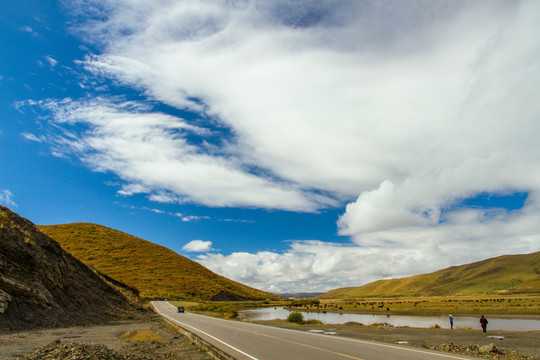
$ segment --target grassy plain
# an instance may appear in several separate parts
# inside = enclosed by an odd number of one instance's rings
[[[413,314],[437,315],[444,314],[469,314],[476,315],[480,314],[521,316],[536,316],[540,318],[540,295],[517,296],[470,296],[438,297],[396,298],[350,299],[320,299],[277,301],[273,302],[261,301],[237,302],[204,302],[170,301],[175,306],[184,306],[186,310],[224,318],[234,318],[239,310],[269,306],[283,306],[295,311],[303,311],[355,313]]]
[[[360,313],[385,313],[422,314],[477,314],[481,313],[503,315],[540,315],[540,295],[516,295],[514,296],[460,296],[438,297],[394,298],[348,299],[322,299],[319,304],[303,305],[295,305],[294,309],[310,311],[318,311]]]
[[[211,302],[207,301],[203,302],[183,301],[169,301],[174,307],[183,306],[188,311],[216,317],[233,319],[237,317],[238,311],[252,308],[256,308],[274,306],[286,306],[291,302],[285,301],[268,301],[249,301],[227,302]]]

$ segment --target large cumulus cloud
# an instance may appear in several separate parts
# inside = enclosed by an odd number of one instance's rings
[[[136,111],[122,103],[98,101],[98,116],[90,110],[89,102],[67,100],[48,103],[57,120],[73,119],[93,126],[94,131],[65,144],[77,145],[85,160],[97,169],[113,171],[126,181],[123,193],[146,192],[156,200],[189,201],[210,206],[230,206],[309,211],[348,203],[337,225],[339,233],[351,237],[351,246],[297,242],[285,253],[208,255],[200,261],[236,279],[259,285],[270,279],[314,281],[330,285],[334,273],[359,282],[385,275],[407,274],[458,261],[473,260],[510,251],[533,251],[540,247],[532,220],[537,214],[540,189],[539,144],[540,42],[537,37],[539,4],[534,2],[469,1],[379,1],[211,2],[171,1],[97,0],[71,3],[71,10],[84,18],[73,29],[102,51],[86,58],[82,65],[94,75],[109,78],[137,90],[153,101],[193,112],[228,130],[220,144],[190,141],[193,134],[203,138],[208,128],[148,111]],[[527,205],[519,212],[452,208],[462,200],[483,193],[528,192]],[[119,145],[129,142],[145,155],[132,157]],[[382,263],[390,265],[391,274],[378,270]],[[189,136],[170,131],[180,125]],[[340,267],[344,263],[354,264],[354,272]],[[403,253],[410,261],[400,260]]]

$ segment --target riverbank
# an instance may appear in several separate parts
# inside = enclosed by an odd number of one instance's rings
[[[270,326],[274,326],[303,331],[320,331],[336,334],[330,336],[341,336],[365,340],[386,342],[395,344],[448,351],[478,357],[489,359],[513,360],[540,359],[540,331],[489,331],[485,336],[481,330],[461,329],[430,329],[388,326],[387,324],[381,324],[369,326],[364,326],[357,323],[349,323],[341,325],[324,324],[320,325],[300,325],[281,320],[273,320],[269,321],[255,321],[255,323]],[[498,351],[482,353],[480,349],[483,345],[488,347],[493,343]]]
[[[417,313],[406,314],[400,313],[351,312],[343,311],[329,312],[310,310],[312,311],[298,310],[293,310],[301,313],[305,321],[318,321],[322,323],[329,324],[359,323],[366,325],[377,323],[385,323],[397,327],[428,328],[441,328],[450,329],[449,315]],[[537,315],[510,315],[494,316],[488,315],[489,325],[490,330],[523,331],[531,331],[540,330],[540,317]],[[243,310],[238,312],[238,319],[252,321],[262,321],[278,319],[286,320],[292,311],[281,307],[274,307],[272,308],[263,308]],[[471,329],[479,329],[480,325],[479,320],[480,314],[463,315],[459,314],[453,314],[454,329],[460,328]]]
[[[478,317],[481,313],[490,318],[505,319],[537,320],[540,320],[540,314],[509,314],[493,313],[486,311],[487,312],[470,313],[454,312],[452,313],[454,317]],[[387,315],[420,316],[447,316],[446,313],[434,312],[400,312],[390,311],[386,312],[358,311],[330,310],[326,313],[345,314],[353,314],[376,315],[382,315],[387,316]],[[321,313],[321,310],[307,309],[299,308],[301,309],[284,307],[285,308],[291,311],[297,311],[311,313]]]

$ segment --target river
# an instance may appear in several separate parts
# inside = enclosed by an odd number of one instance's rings
[[[366,325],[377,323],[386,323],[396,326],[405,326],[423,328],[429,328],[437,325],[443,328],[450,328],[448,316],[422,316],[400,315],[371,314],[319,312],[301,312],[305,320],[318,320],[326,324],[343,324],[349,322],[357,322]],[[488,330],[516,330],[521,331],[540,330],[540,320],[536,319],[500,318],[486,316],[489,322],[488,326]],[[240,311],[238,318],[244,320],[250,321],[261,320],[286,319],[290,313],[290,311],[281,307],[275,308],[260,308]],[[454,316],[454,328],[476,328],[480,329],[479,317],[461,316]]]

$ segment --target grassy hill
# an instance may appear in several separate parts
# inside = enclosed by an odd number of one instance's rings
[[[120,231],[103,226],[89,223],[75,223],[71,224],[39,226],[40,230],[58,242],[67,251],[102,274],[128,285],[138,290],[143,298],[193,299],[202,300],[248,300],[277,299],[277,296],[240,284],[212,272],[201,265],[178,254],[171,250]]]
[[[497,294],[528,293],[540,293],[540,252],[530,254],[520,255],[507,255],[489,259],[465,265],[451,267],[431,273],[396,279],[380,280],[358,287],[351,287],[336,289],[324,294],[320,298],[332,299],[347,298],[392,297],[411,296],[409,297],[424,296],[482,295]]]

